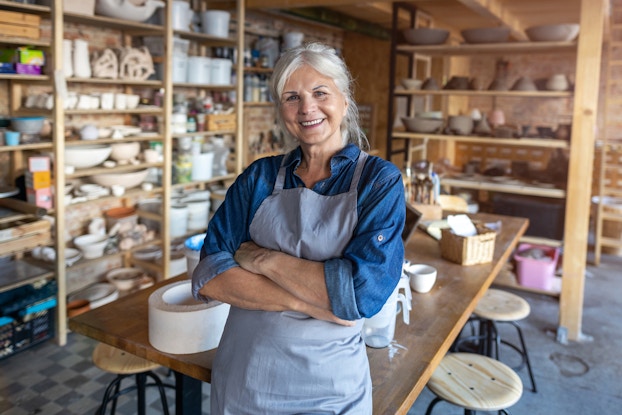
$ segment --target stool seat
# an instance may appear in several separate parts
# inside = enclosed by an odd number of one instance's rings
[[[131,354],[119,349],[103,343],[99,343],[95,348],[92,355],[93,362],[100,369],[107,372],[117,374],[135,374],[156,369],[161,365],[147,360]]]
[[[103,343],[99,343],[92,352],[92,359],[95,365],[102,370],[116,375],[115,379],[111,381],[106,390],[101,404],[95,413],[98,415],[104,415],[108,405],[112,401],[111,415],[115,414],[118,396],[119,397],[133,391],[137,391],[137,415],[146,415],[146,408],[145,395],[147,387],[157,387],[162,405],[163,413],[167,415],[169,414],[167,401],[164,387],[173,387],[163,383],[153,370],[159,368],[160,365]],[[135,384],[121,389],[121,384],[124,379],[135,377]],[[148,379],[152,379],[153,383],[148,383]]]
[[[530,307],[528,302],[519,296],[506,291],[489,288],[484,295],[479,301],[474,311],[476,316],[490,320],[499,321],[516,321],[521,320],[529,316],[530,312]]]
[[[450,403],[472,411],[501,411],[515,404],[522,397],[523,386],[519,376],[508,366],[494,359],[482,355],[471,353],[449,353],[443,359],[432,375],[427,385],[430,390],[440,398]],[[430,406],[428,413],[432,410]]]

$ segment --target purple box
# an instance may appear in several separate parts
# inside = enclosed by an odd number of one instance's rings
[[[24,64],[20,63],[16,63],[15,66],[16,73],[20,74],[31,75],[41,75],[41,66],[35,65]]]

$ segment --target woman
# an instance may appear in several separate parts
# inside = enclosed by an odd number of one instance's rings
[[[216,299],[232,305],[212,370],[211,414],[372,414],[371,383],[365,345],[361,338],[362,319],[378,312],[399,281],[403,259],[402,229],[405,215],[403,184],[399,170],[390,163],[360,150],[367,143],[358,123],[358,111],[352,98],[350,73],[332,48],[315,43],[288,50],[277,62],[272,79],[271,92],[277,107],[278,124],[299,146],[286,155],[260,159],[248,167],[237,179],[210,223],[199,264],[193,275],[193,294],[201,300]]]

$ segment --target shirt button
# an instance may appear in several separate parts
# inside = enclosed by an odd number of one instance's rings
[[[379,241],[377,242],[382,242],[384,240],[384,236],[382,235],[378,235],[377,240]]]

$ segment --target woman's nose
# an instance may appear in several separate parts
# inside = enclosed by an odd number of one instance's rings
[[[310,112],[315,108],[315,104],[314,100],[308,97],[303,97],[300,99],[299,106],[299,112],[302,114],[306,114]]]

